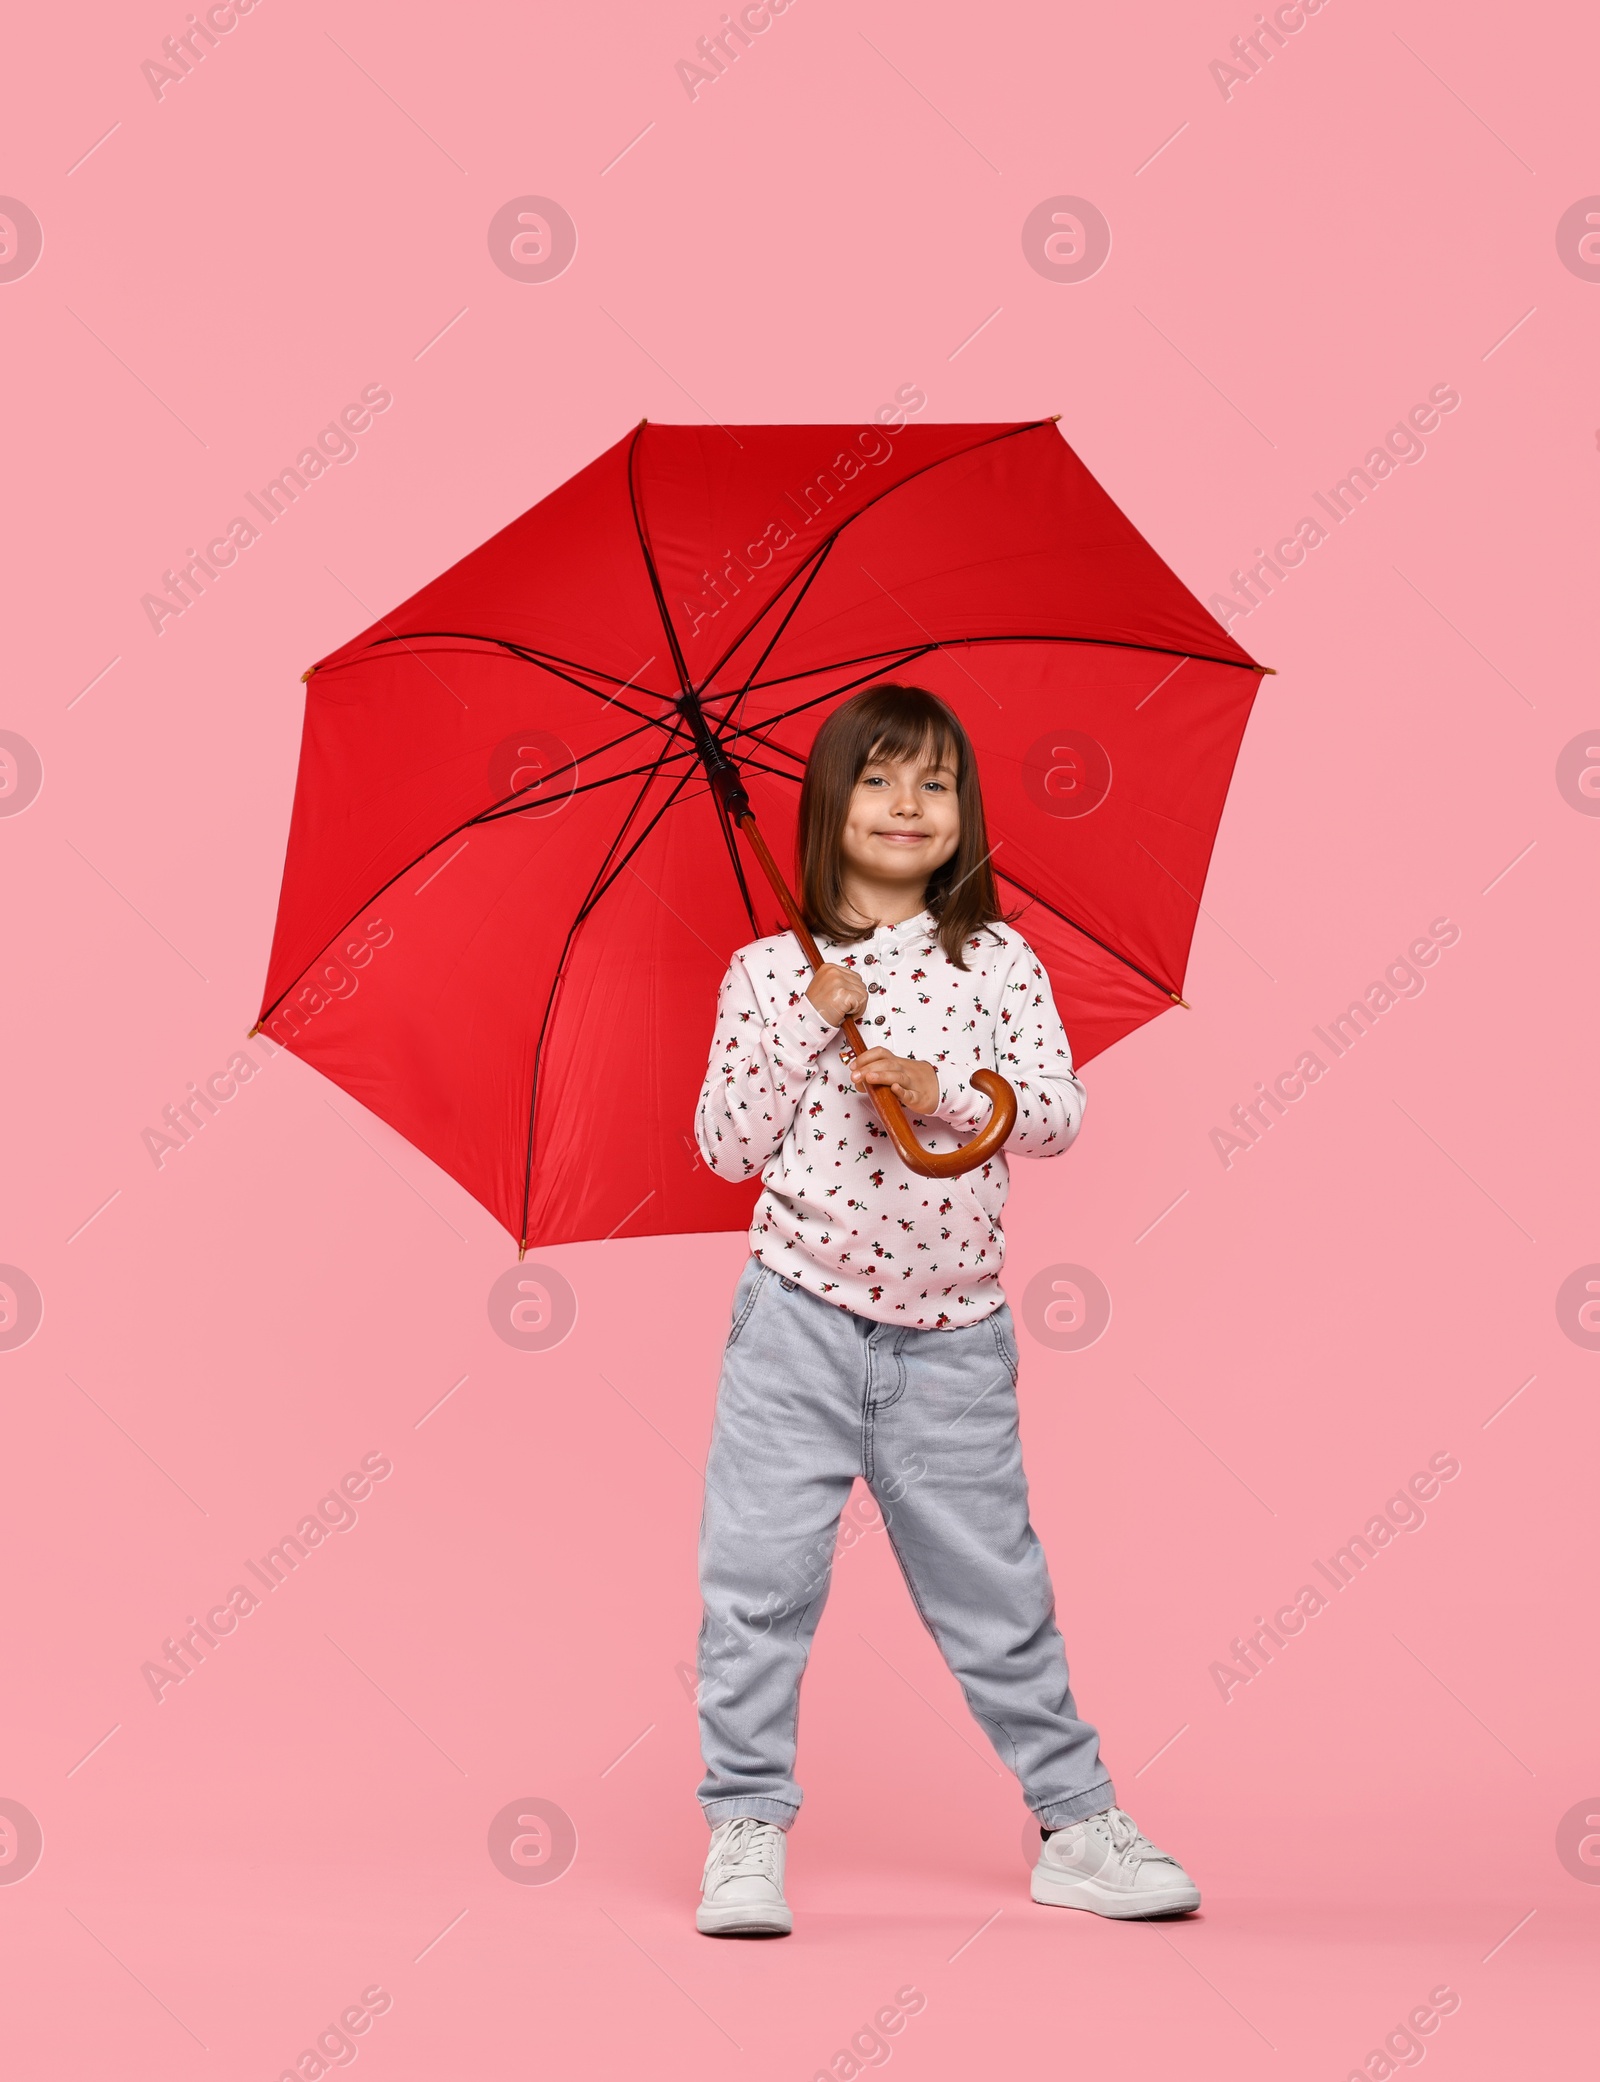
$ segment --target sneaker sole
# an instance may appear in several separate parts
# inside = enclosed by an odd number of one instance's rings
[[[719,1908],[702,1903],[696,1913],[696,1928],[702,1934],[717,1936],[777,1937],[791,1935],[793,1924],[792,1912],[787,1905],[764,1906],[747,1904]]]
[[[1030,1897],[1036,1904],[1082,1910],[1113,1919],[1133,1920],[1189,1913],[1200,1907],[1200,1892],[1192,1883],[1160,1893],[1134,1896],[1108,1888],[1092,1880],[1061,1879],[1034,1870],[1030,1883]]]

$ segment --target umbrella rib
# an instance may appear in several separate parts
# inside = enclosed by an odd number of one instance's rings
[[[685,694],[690,692],[692,684],[682,650],[667,606],[642,516],[635,478],[635,460],[645,422],[641,421],[629,446],[627,477],[631,509],[638,541],[660,617],[679,674],[680,684]],[[752,931],[760,933],[746,879],[725,810],[718,804],[718,822]],[[529,1158],[531,1179],[532,1120],[530,1111]],[[597,902],[604,889],[595,893],[592,901]]]
[[[455,837],[475,826],[523,814],[530,805],[519,803],[515,794],[467,819],[443,833],[398,869],[360,904],[307,959],[269,1006],[261,1012],[257,1024],[262,1025],[273,1016],[315,961],[374,903],[435,851]],[[590,782],[578,784],[562,800],[613,785],[624,779],[642,775],[648,780],[658,774],[667,758],[692,757],[692,746],[675,753],[666,752],[650,766],[634,768]],[[610,749],[639,732],[629,732],[600,750]],[[660,729],[665,727],[651,718],[650,727]]]
[[[1001,644],[1073,644],[1105,649],[1125,649],[1158,656],[1172,656],[1259,674],[1267,669],[1252,661],[1246,662],[1167,645],[1141,643],[1133,640],[1093,636],[1071,636],[1052,633],[1007,632],[961,637],[935,638],[904,651],[896,649],[825,662],[740,688],[740,694],[782,686],[804,678],[894,658],[903,661],[930,651]]]
[[[407,638],[381,638],[378,643],[419,639],[473,641],[495,646],[518,660],[545,671],[610,706],[619,701],[619,695],[602,696],[599,690],[574,676],[574,672],[584,672],[601,679],[616,680],[615,675],[571,661],[561,661],[574,667],[572,671],[564,670],[548,658],[508,639],[476,632],[432,630],[409,632]],[[639,710],[630,703],[619,702],[623,711],[638,718],[643,723],[664,727],[659,718]],[[366,661],[363,657],[348,661],[352,666]],[[631,686],[631,681],[617,681],[620,688]]]
[[[580,922],[596,908],[600,900],[625,870],[631,860],[688,783],[697,777],[692,767],[675,782],[672,790],[631,844],[626,853],[619,858],[605,880],[586,901],[579,915]]]
[[[529,1103],[524,1192],[520,1244],[526,1249],[531,1193],[534,1129],[543,1050],[553,1009],[577,931],[605,893],[696,771],[692,765],[676,782],[668,796],[603,886],[595,887],[607,863],[603,862],[590,886],[590,892],[569,925],[550,986],[536,1044]],[[621,828],[624,832],[645,792],[642,788]],[[620,830],[607,855],[608,863],[621,837]]]
[[[586,916],[604,889],[597,887],[626,835],[629,827],[647,795],[651,785],[660,773],[670,754],[665,748],[660,757],[646,773],[624,818],[614,835],[591,881],[589,894],[584,899],[577,915],[579,920]],[[678,789],[693,775],[694,767],[692,762],[677,784]],[[660,815],[659,810],[641,837],[646,835]],[[680,718],[675,724],[671,735],[675,736],[682,723]],[[667,742],[670,747],[670,735]]]
[[[765,648],[755,662],[745,680],[741,694],[748,692],[757,675],[798,610],[812,584],[823,568],[832,545],[831,541],[820,546],[804,582],[797,591],[794,598]],[[706,686],[715,675],[714,671],[707,679]]]
[[[731,733],[751,737],[760,742],[768,742],[761,734],[761,730],[789,718],[823,702],[832,700],[880,676],[884,659],[892,658],[897,669],[938,648],[938,644],[922,644],[898,653],[879,654],[872,669],[853,681],[848,681],[772,717],[765,719],[761,727],[733,722],[737,705],[752,691],[748,686],[732,695],[729,706],[718,720],[723,727],[717,731],[719,742],[726,743]],[[817,669],[844,669],[842,664],[838,667]],[[731,724],[731,732],[725,727]]]
[[[788,769],[772,766],[749,754],[741,754],[740,767],[741,772],[756,772],[798,784],[803,780],[803,774]],[[804,763],[803,755],[789,752],[782,746],[772,745],[770,749],[793,760],[803,767]]]
[[[752,931],[759,939],[760,929],[732,830],[727,810],[719,796],[714,803],[718,823]]]
[[[761,728],[731,722],[738,706],[756,686],[753,682],[729,694],[708,697],[730,703],[719,719],[718,739],[725,744],[734,733],[767,744],[760,732],[878,677],[883,669],[898,669],[918,658],[941,650],[1004,643],[1081,643],[1103,648],[1121,648],[1161,655],[1174,655],[1195,662],[1211,662],[1260,673],[1262,667],[1161,646],[1116,642],[1098,638],[1016,634],[934,640],[900,651],[881,652],[862,658],[834,661],[758,684],[765,689],[823,673],[839,672],[857,664],[870,663],[872,670],[763,720]]]
[[[733,641],[706,677],[706,684],[721,670],[812,560],[824,556],[844,530],[879,504],[922,476],[972,454],[987,446],[1055,425],[1053,418],[1002,429],[951,453],[934,459],[882,489],[853,514],[846,516],[818,545],[808,558],[791,573],[784,583]]]
[[[1008,882],[1026,898],[1042,907],[1170,998],[1179,999],[1181,992],[1151,976],[1145,969],[1095,934],[1057,906],[1023,884],[1014,874],[996,867],[994,871],[998,879]]]
[[[652,720],[607,742],[592,747],[580,757],[575,755],[563,765],[553,769],[528,787],[541,786],[567,772],[579,770],[585,759],[593,760],[638,736],[648,727],[664,731],[665,725]],[[475,815],[471,822],[487,821],[494,815],[507,813],[506,805],[516,806],[510,813],[527,806],[518,804],[518,798],[527,793],[527,788],[515,790]],[[584,792],[609,780],[629,777],[626,773],[603,777],[601,781],[575,785],[569,794]],[[651,769],[639,768],[628,771],[642,773]]]
[[[627,778],[652,777],[670,760],[695,757],[692,745],[664,755],[649,766],[640,766],[603,776],[593,781],[576,784],[560,798],[563,803],[579,794],[596,791]],[[518,799],[529,792],[524,789],[481,811],[457,829],[462,830],[476,824],[483,824],[525,814],[534,805]],[[529,787],[542,786],[561,773],[581,767],[582,761],[575,759],[566,767],[556,769]],[[603,751],[613,747],[599,747]]]
[[[406,644],[418,639],[480,642],[507,648],[524,661],[546,666],[553,671],[564,668],[610,682],[622,688],[633,686],[638,674],[623,679],[618,674],[505,638],[483,633],[452,630],[417,630],[375,638],[371,649],[390,643]],[[349,666],[364,662],[363,656],[346,661]],[[319,668],[326,670],[343,670],[344,666]]]
[[[1035,902],[1156,988],[1173,997],[1180,997],[1181,993],[1162,983],[1137,963],[1084,926],[1070,915],[1025,885],[1014,875],[997,867],[994,872],[1003,880],[1007,881],[1031,902]],[[777,743],[768,736],[760,734],[759,741],[769,749],[804,766],[804,755]],[[745,763],[779,778],[798,782],[802,777],[766,767],[747,757]],[[747,726],[736,726],[739,735],[759,735]],[[821,700],[832,698],[832,694],[817,698]]]
[[[635,460],[645,423],[641,420],[630,443],[627,465],[627,481],[631,508],[641,552],[664,629],[678,673],[682,692],[688,694],[692,685],[682,650],[669,613],[645,529],[635,482]]]

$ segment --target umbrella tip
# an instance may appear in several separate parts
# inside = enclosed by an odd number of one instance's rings
[[[520,1263],[524,1261],[526,1249],[526,1238],[519,1243],[518,1262]]]
[[[1062,416],[1060,412],[1049,415],[1049,419],[1051,423],[1059,423]]]
[[[258,1022],[247,1032],[246,1039],[254,1038],[261,1030],[260,1023]]]
[[[1193,1009],[1185,998],[1176,992],[1169,992],[1174,1002],[1184,1009]]]
[[[300,678],[300,683],[305,684],[312,677],[315,667],[312,667],[303,672]]]
[[[1262,666],[1257,669],[1265,675],[1277,676],[1278,669],[1264,666]]]

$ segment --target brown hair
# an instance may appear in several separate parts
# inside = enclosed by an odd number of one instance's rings
[[[865,768],[874,760],[942,755],[956,770],[960,835],[956,853],[929,878],[925,902],[936,920],[940,944],[952,965],[965,970],[964,945],[974,932],[1001,919],[975,754],[959,718],[930,691],[886,682],[864,690],[834,709],[818,732],[807,762],[800,798],[798,846],[801,908],[809,929],[843,945],[869,937],[872,928],[849,925],[844,906],[842,834],[853,791]]]

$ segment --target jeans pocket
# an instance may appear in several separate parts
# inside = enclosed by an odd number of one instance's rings
[[[1002,1305],[988,1320],[994,1337],[997,1353],[1006,1369],[1012,1387],[1016,1388],[1019,1372],[1019,1357],[1009,1305]]]
[[[726,1345],[729,1350],[737,1341],[753,1313],[762,1292],[771,1276],[769,1270],[752,1255],[736,1287],[733,1303],[733,1319]]]

